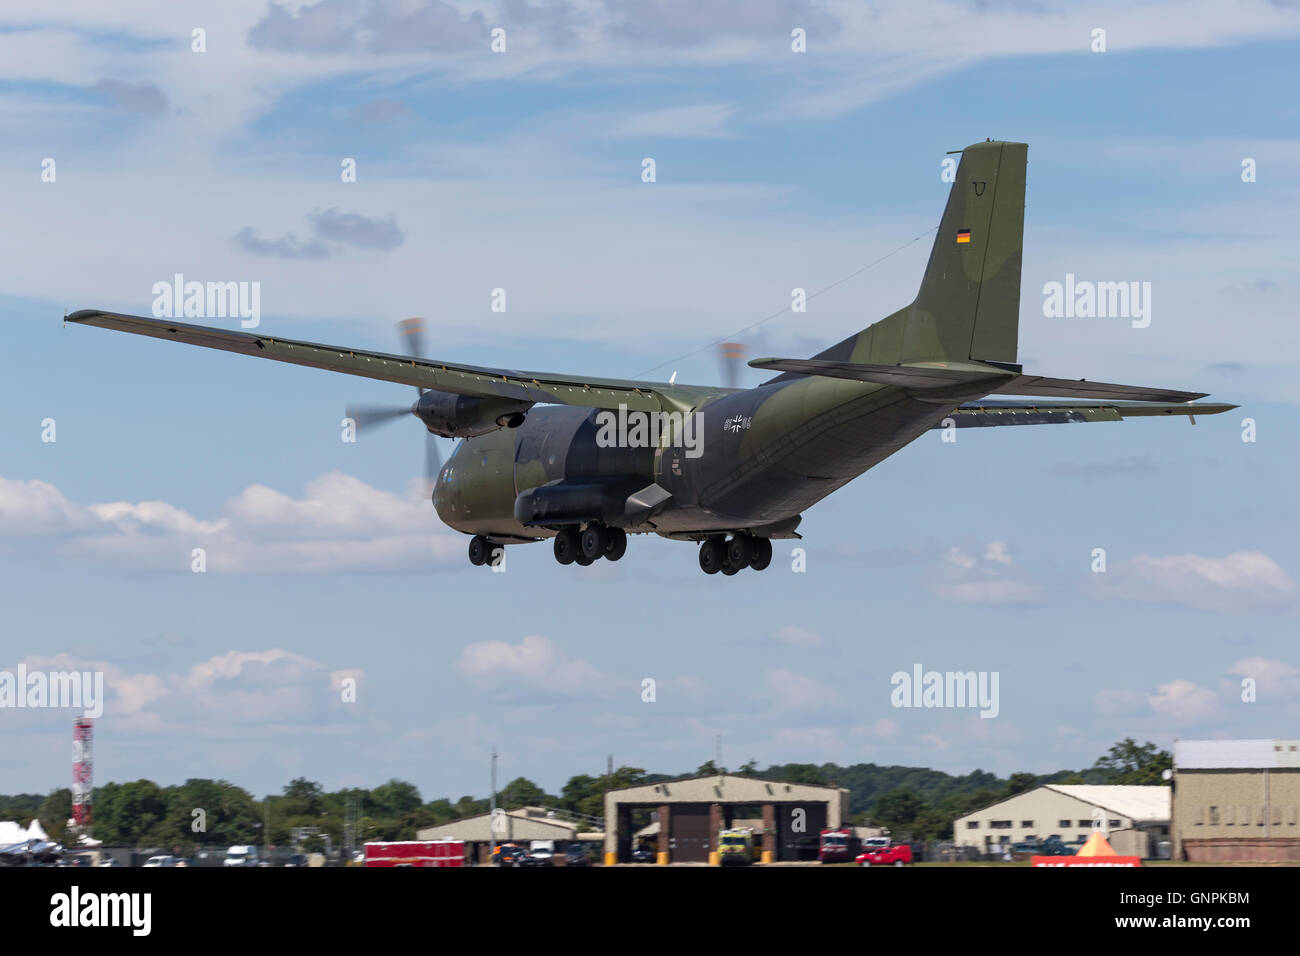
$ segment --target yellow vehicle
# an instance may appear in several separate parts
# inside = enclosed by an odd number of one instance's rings
[[[722,829],[719,834],[718,847],[719,865],[749,865],[758,859],[759,848],[751,828]]]

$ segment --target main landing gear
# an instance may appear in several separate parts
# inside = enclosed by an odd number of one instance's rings
[[[554,537],[554,553],[557,561],[562,565],[575,564],[587,566],[601,558],[617,562],[625,554],[627,543],[626,532],[620,528],[613,528],[597,523],[592,523],[580,532],[576,527],[566,527]]]
[[[699,552],[699,565],[706,574],[714,574],[720,571],[725,575],[730,576],[747,567],[760,571],[768,567],[772,558],[772,545],[770,539],[738,532],[728,540],[719,535],[709,537],[701,544]]]

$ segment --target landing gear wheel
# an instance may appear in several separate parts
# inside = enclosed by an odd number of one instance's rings
[[[562,565],[572,564],[580,553],[580,547],[579,536],[576,530],[572,528],[565,528],[558,533],[554,540],[554,554],[557,561]]]
[[[605,554],[605,558],[610,561],[617,561],[625,555],[627,544],[627,534],[622,528],[607,528],[608,542]]]
[[[721,568],[721,571],[724,575],[729,576],[735,575],[741,569],[728,561],[723,564]]]
[[[597,524],[590,524],[581,536],[581,549],[583,556],[592,561],[604,556],[609,544],[608,534],[604,526]]]
[[[575,558],[575,563],[582,567],[590,566],[596,559],[586,557],[586,554],[579,553]]]
[[[736,534],[728,541],[726,549],[726,562],[738,570],[749,566],[753,555],[752,540],[748,534]]]
[[[756,538],[753,542],[753,555],[750,562],[750,567],[757,571],[765,570],[771,562],[773,551],[771,540],[767,538]]]
[[[475,566],[481,566],[487,562],[491,546],[489,541],[483,535],[475,535],[469,543],[468,552],[470,563]]]
[[[711,537],[705,540],[699,549],[699,563],[702,570],[707,574],[714,574],[721,570],[724,562],[723,548],[721,538]]]
[[[488,566],[494,569],[501,567],[505,559],[505,547],[502,545],[495,545],[489,550],[487,561]]]

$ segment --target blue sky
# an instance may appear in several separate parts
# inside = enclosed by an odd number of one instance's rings
[[[769,0],[753,3],[407,4],[408,20],[365,0],[283,6],[243,0],[220,4],[134,3],[110,15],[85,1],[0,18],[0,174],[6,179],[0,367],[0,665],[104,670],[109,699],[97,738],[97,779],[224,777],[262,794],[301,774],[334,787],[409,778],[429,797],[485,792],[489,747],[502,751],[505,779],[524,774],[550,790],[606,762],[683,772],[711,758],[720,733],[725,764],[870,761],[1005,773],[1086,766],[1119,737],[1288,736],[1297,716],[1300,662],[1292,648],[1300,557],[1290,507],[1297,415],[1294,239],[1299,11],[1285,4],[851,4]],[[422,435],[414,420],[343,445],[338,422],[349,402],[407,402],[409,389],[61,324],[63,310],[99,306],[148,315],[153,282],[186,278],[261,282],[263,329],[289,336],[392,350],[397,319],[422,314],[432,355],[477,364],[602,374],[720,381],[710,343],[783,308],[793,287],[820,290],[935,226],[944,200],[943,153],[989,136],[1030,143],[1020,358],[1032,372],[1208,391],[1242,409],[1202,420],[964,430],[953,445],[927,436],[805,514],[806,573],[792,573],[788,542],[765,573],[705,578],[689,545],[635,537],[620,564],[559,568],[546,544],[512,550],[503,576],[467,566],[464,545],[416,494]],[[928,238],[744,337],[751,355],[807,355],[909,302],[930,249]],[[68,783],[68,712],[1,711],[6,791],[45,791]],[[889,675],[913,667],[1000,672],[1000,714],[892,708]],[[1069,272],[1087,280],[1152,282],[1153,323],[1043,317],[1041,288]],[[402,242],[382,249],[367,230],[321,238],[312,218],[328,210],[398,227]],[[325,243],[322,258],[287,258],[288,238]],[[487,29],[507,29],[507,53],[489,53]],[[790,53],[790,28],[808,29],[808,53]],[[190,550],[208,549],[208,573],[190,573]],[[358,680],[358,702],[341,702],[339,681]],[[658,182],[640,182],[642,158],[656,159]],[[505,314],[488,309],[495,287],[509,292]],[[1089,51],[1094,27],[1107,30],[1107,52]],[[339,181],[346,157],[357,159],[357,183]],[[1241,702],[1241,679],[1257,681],[1258,701]],[[207,52],[190,52],[193,28],[206,29]],[[1105,575],[1089,570],[1096,547],[1108,552]],[[41,442],[43,419],[57,421],[57,442]],[[56,160],[56,182],[40,182],[44,158]],[[1257,181],[1242,182],[1242,159],[1256,160]],[[657,701],[641,701],[645,677],[657,680]]]

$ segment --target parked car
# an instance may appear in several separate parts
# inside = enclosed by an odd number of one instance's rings
[[[554,840],[535,840],[530,843],[529,851],[525,858],[524,865],[529,866],[554,866]]]
[[[586,866],[590,865],[590,859],[586,848],[583,844],[570,842],[565,849],[565,866]]]
[[[633,850],[631,854],[631,862],[636,863],[652,863],[656,862],[656,855],[654,851],[647,847],[641,846]]]
[[[527,854],[522,847],[515,844],[503,844],[496,847],[491,861],[492,865],[499,866],[519,867],[525,865]]]
[[[177,865],[177,861],[175,857],[168,855],[157,855],[149,858],[142,866],[146,868],[173,867]]]
[[[855,861],[859,866],[890,865],[899,867],[912,862],[912,852],[910,844],[890,844],[882,846],[871,842],[875,845],[867,846]]]
[[[1035,852],[1040,856],[1068,856],[1075,855],[1078,847],[1072,847],[1064,843],[1058,834],[1053,834],[1041,842]]]
[[[253,845],[234,845],[229,848],[223,863],[223,867],[254,867],[259,865],[260,859],[257,847]]]
[[[293,853],[286,861],[284,867],[307,867],[309,863],[308,855],[301,853]]]

